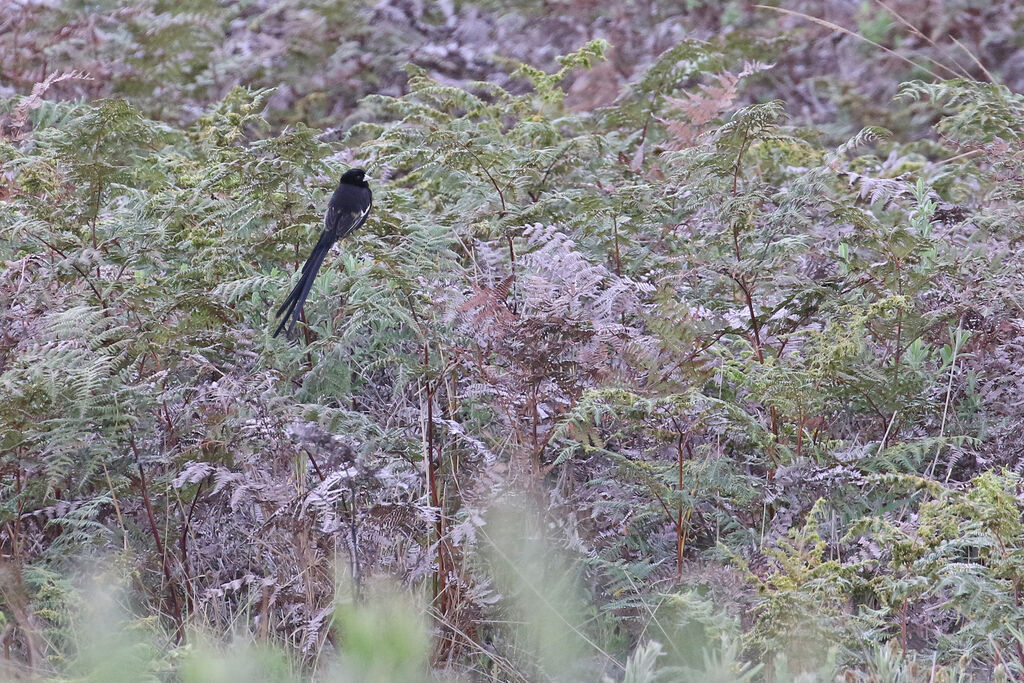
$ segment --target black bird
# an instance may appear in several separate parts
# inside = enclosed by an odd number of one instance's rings
[[[325,218],[325,228],[312,252],[303,266],[300,278],[287,298],[276,313],[276,317],[284,316],[273,336],[275,337],[287,326],[287,335],[290,335],[300,317],[305,302],[322,262],[332,246],[336,241],[350,234],[364,223],[370,211],[372,203],[372,193],[365,179],[364,169],[354,168],[346,172],[341,178],[339,184],[330,201]]]

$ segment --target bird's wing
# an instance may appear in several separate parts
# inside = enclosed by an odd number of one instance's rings
[[[372,206],[372,200],[368,201],[363,209],[340,214],[332,207],[329,208],[328,214],[326,222],[329,230],[333,233],[336,239],[340,239],[350,234],[360,227],[364,223],[368,216]]]

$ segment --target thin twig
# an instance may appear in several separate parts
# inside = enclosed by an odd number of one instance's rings
[[[974,54],[955,37],[950,35],[951,40],[966,53],[976,64],[982,71],[991,83],[996,84],[999,82],[989,71]]]
[[[941,49],[934,41],[882,0],[875,0],[876,3],[880,5],[891,14],[912,33],[916,35],[933,47],[937,49]],[[956,67],[960,70],[961,74],[964,78],[971,79],[971,75],[954,59],[950,57]]]
[[[927,73],[938,80],[945,80],[933,71],[872,40],[832,22],[799,12],[782,8],[763,5],[754,5],[755,8],[768,10],[805,19],[869,44],[901,60],[914,67],[922,69]],[[960,76],[956,72],[931,58],[927,58],[932,63],[948,72],[955,77]]]
[[[61,250],[30,231],[25,231],[31,236],[68,261],[73,268],[80,274],[93,291],[101,305],[104,309],[108,308],[101,294],[97,288],[92,282],[87,274],[80,268]]]

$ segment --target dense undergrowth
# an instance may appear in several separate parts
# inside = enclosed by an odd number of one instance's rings
[[[560,71],[519,65],[507,82],[445,83],[410,65],[403,93],[367,95],[345,137],[271,115],[274,90],[238,87],[184,121],[159,119],[150,97],[48,101],[49,78],[34,94],[0,100],[0,259],[0,674],[14,676],[236,680],[240,670],[268,678],[551,680],[1018,680],[1024,678],[1024,498],[1020,454],[1020,256],[1024,99],[1004,86],[964,79],[907,81],[889,106],[891,119],[930,122],[927,135],[898,137],[872,126],[841,142],[793,115],[784,99],[744,99],[745,90],[764,91],[773,69],[726,45],[679,39],[606,106],[580,109],[565,85],[600,66],[608,45],[597,40],[559,60]],[[334,252],[317,280],[296,340],[271,339],[272,314],[320,229],[323,206],[341,171],[358,162],[373,176],[374,212],[365,227]]]

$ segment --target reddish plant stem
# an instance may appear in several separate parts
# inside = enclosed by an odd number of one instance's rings
[[[540,418],[537,407],[538,399],[538,388],[535,386],[532,391],[532,395],[530,404],[531,416],[531,428],[532,450],[533,454],[531,462],[535,479],[539,479],[541,470],[540,463],[540,454],[542,449],[538,437],[538,430]]]
[[[613,226],[614,243],[615,251],[615,272],[617,277],[621,277],[621,259],[619,239],[619,235],[617,225],[617,219],[613,214],[612,218]]]
[[[95,205],[94,210],[94,214],[91,221],[91,238],[93,249],[98,251],[98,244],[96,230],[96,226],[100,209],[103,187],[102,181],[101,180],[97,189]],[[98,264],[96,272],[97,278],[102,279],[100,267]],[[95,162],[95,153],[93,158]]]
[[[734,171],[732,193],[735,196],[738,192],[738,179],[741,169],[742,159],[748,145],[748,139],[745,137],[740,147]]]
[[[515,256],[513,237],[510,235],[506,235],[509,252],[511,268],[511,281],[510,285],[511,299],[511,313],[517,313],[517,305],[515,293],[516,283],[516,254]]]
[[[434,596],[435,600],[440,598],[440,614],[446,614],[445,593],[447,574],[447,565],[442,542],[444,528],[440,497],[437,482],[437,463],[434,456],[435,448],[434,444],[435,438],[433,411],[434,393],[436,389],[428,380],[426,385],[427,413],[426,435],[427,439],[427,476],[430,502],[437,516],[435,520],[435,533],[437,540],[437,554],[438,569],[433,579]],[[424,343],[424,363],[425,367],[429,365],[429,346]]]
[[[677,539],[677,579],[681,580],[682,576],[683,550],[684,546],[683,523],[683,504],[680,498],[678,509],[678,518],[676,526]],[[679,448],[678,469],[678,487],[677,492],[681,495],[683,483],[683,463],[682,450]]]
[[[675,522],[677,547],[676,552],[677,580],[681,580],[684,549],[686,541],[686,534],[684,530],[684,516],[682,496],[683,488],[683,471],[685,455],[689,450],[689,435],[684,432],[677,419],[672,416],[672,421],[678,435],[677,442],[677,493],[680,498],[677,511],[677,518]],[[689,518],[689,510],[685,516]]]
[[[896,391],[898,396],[899,387],[900,369],[902,350],[902,342],[903,310],[901,305],[897,312],[896,339],[896,345],[894,357],[893,378],[893,387]],[[902,298],[903,294],[902,273],[899,259],[895,258],[894,261],[897,273],[897,292]],[[887,448],[889,438],[888,429],[883,438],[882,449]],[[896,412],[894,409],[892,416],[894,419]]]
[[[203,487],[203,482],[201,481],[198,487],[195,495],[189,507],[179,539],[179,547],[182,569],[185,579],[184,583],[186,587],[185,594],[186,604],[191,605],[189,589],[192,583],[188,568],[187,539],[195,509]]]
[[[351,560],[351,568],[353,579],[355,600],[361,601],[363,593],[362,590],[362,572],[361,563],[359,558],[357,505],[355,488],[352,486],[349,493],[351,501],[351,509],[342,498],[342,504],[348,514],[349,520],[349,529],[351,548],[350,556]]]
[[[165,551],[153,510],[144,470],[134,438],[130,438],[130,445],[135,457],[139,475],[139,481],[145,512],[158,554],[160,555],[163,573],[167,582],[167,588],[176,625],[174,636],[176,644],[181,644],[184,640],[184,626],[181,608],[177,595],[174,589],[174,580],[172,575],[168,558]]]

